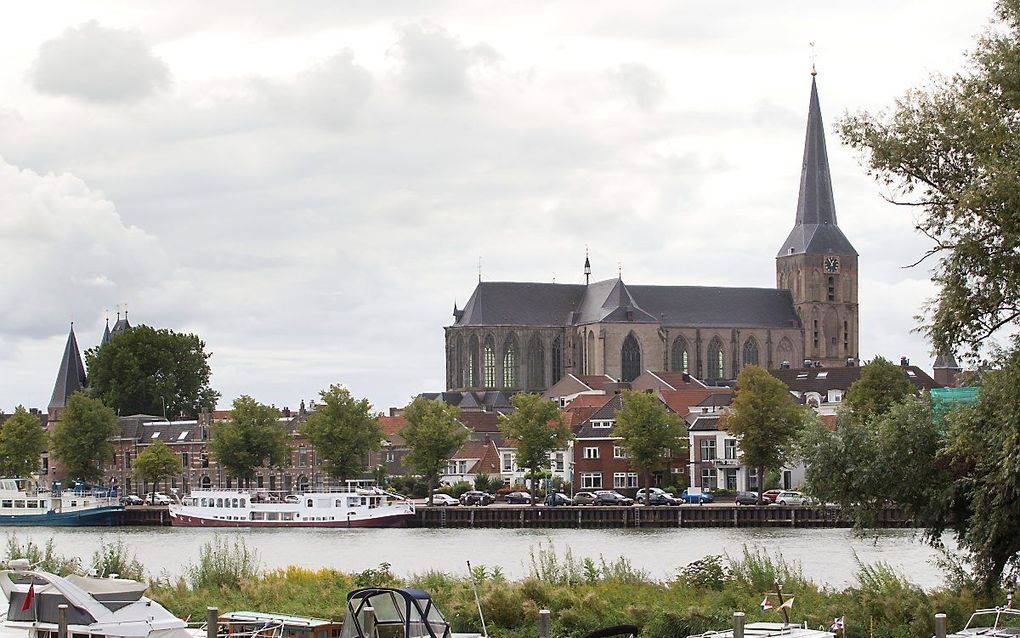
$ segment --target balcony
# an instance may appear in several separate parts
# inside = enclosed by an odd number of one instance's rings
[[[719,468],[737,468],[741,466],[741,460],[737,458],[732,459],[715,459],[702,461],[703,464],[710,465]]]

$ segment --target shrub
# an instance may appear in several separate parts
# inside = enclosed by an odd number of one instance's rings
[[[81,572],[78,558],[69,558],[56,553],[53,540],[49,538],[42,547],[31,540],[27,540],[23,546],[15,534],[9,533],[7,539],[7,552],[8,560],[26,559],[34,568],[60,575],[67,575]]]
[[[473,488],[472,484],[466,481],[460,481],[451,486],[451,490],[450,492],[453,497],[458,498],[466,492],[472,490]]]
[[[494,481],[486,474],[478,474],[474,480],[474,489],[479,491],[488,492],[494,485]]]
[[[678,570],[677,582],[689,588],[700,589],[722,590],[732,578],[729,566],[725,564],[722,555],[710,555],[697,560]]]
[[[106,577],[116,574],[121,578],[141,581],[145,580],[145,569],[134,553],[130,552],[123,540],[119,539],[114,543],[104,543],[93,553],[91,565],[97,576]]]
[[[809,581],[804,577],[800,564],[796,562],[788,562],[779,552],[774,558],[761,548],[750,551],[745,544],[741,558],[735,559],[727,555],[733,579],[749,590],[757,593],[771,591],[775,588],[776,582],[783,583],[787,589],[793,588],[806,587]]]
[[[217,534],[212,541],[204,543],[200,548],[198,564],[189,565],[186,570],[188,581],[193,589],[229,587],[227,588],[238,588],[241,582],[257,578],[262,571],[257,551],[248,548],[242,538],[231,541]]]

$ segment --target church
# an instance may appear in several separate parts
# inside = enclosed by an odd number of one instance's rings
[[[445,328],[447,389],[453,391],[499,390],[541,392],[567,374],[604,375],[629,383],[646,370],[679,371],[715,383],[734,379],[744,365],[758,365],[771,369],[801,365],[805,361],[828,367],[854,365],[858,360],[858,255],[837,223],[815,72],[812,73],[806,135],[795,222],[776,258],[776,288],[630,285],[619,278],[590,282],[591,265],[585,258],[585,284],[480,281],[462,310],[454,306],[454,323]]]

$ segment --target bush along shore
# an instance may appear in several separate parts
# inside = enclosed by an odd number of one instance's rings
[[[429,591],[456,633],[482,631],[471,585],[477,586],[489,633],[495,638],[536,638],[538,609],[551,610],[553,636],[575,638],[600,627],[628,623],[639,625],[642,638],[675,638],[729,626],[734,610],[747,612],[748,622],[780,619],[777,611],[759,608],[765,595],[775,605],[775,582],[782,582],[785,597],[794,596],[791,621],[825,629],[837,617],[845,618],[847,638],[929,638],[933,632],[933,614],[946,612],[950,629],[963,626],[973,609],[1003,604],[1005,593],[982,594],[960,566],[945,562],[946,585],[923,591],[886,564],[858,564],[852,585],[842,589],[821,586],[805,578],[798,563],[788,562],[780,555],[746,548],[737,556],[709,556],[679,569],[670,581],[656,581],[623,558],[611,561],[574,558],[570,550],[547,544],[533,548],[527,578],[510,582],[498,567],[475,566],[469,576],[436,571],[400,577],[386,563],[354,574],[331,569],[311,570],[295,567],[263,571],[257,554],[240,539],[219,536],[202,547],[198,561],[186,567],[183,577],[146,574],[143,566],[122,542],[107,544],[88,561],[57,555],[51,542],[41,546],[7,536],[8,559],[26,558],[53,573],[91,573],[149,580],[149,595],[179,616],[202,618],[208,605],[224,611],[249,610],[339,619],[344,616],[346,595],[355,588],[374,586],[412,586]]]

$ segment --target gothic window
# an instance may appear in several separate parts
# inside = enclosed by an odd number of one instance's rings
[[[843,344],[844,354],[849,353],[849,338],[848,321],[843,321]]]
[[[793,346],[791,342],[787,337],[783,337],[780,342],[777,351],[777,355],[780,362],[784,362],[791,363],[793,358]]]
[[[622,371],[621,380],[625,382],[630,382],[640,376],[641,370],[641,356],[640,347],[636,338],[632,332],[624,340],[622,348],[622,364],[621,369]]]
[[[454,357],[455,356],[454,372],[455,384],[458,387],[463,387],[464,383],[463,354],[463,342],[462,337],[458,334],[456,341]]]
[[[562,345],[561,338],[557,335],[552,344],[552,376],[551,383],[555,383],[559,381],[562,376]]]
[[[743,347],[742,357],[743,365],[759,365],[759,348],[757,342],[754,337],[750,337],[745,343]]]
[[[595,374],[593,362],[595,346],[595,338],[593,332],[589,331],[587,338],[587,347],[585,355],[585,367],[584,369],[586,374]]]
[[[512,337],[507,339],[503,351],[503,387],[508,388],[515,388],[518,384],[518,355],[516,342]]]
[[[495,361],[495,349],[493,337],[490,335],[486,337],[482,356],[483,376],[483,385],[487,388],[494,388],[496,384]]]
[[[718,337],[714,337],[709,345],[708,352],[708,377],[711,379],[724,379],[725,365],[724,354],[722,341]]]
[[[825,336],[827,356],[831,357],[838,356],[839,321],[835,310],[830,308],[825,314],[822,328]]]
[[[532,389],[544,389],[545,383],[545,358],[544,345],[539,337],[536,333],[531,339],[528,346],[527,364],[528,368],[528,387]]]
[[[479,363],[478,359],[479,347],[479,342],[476,335],[472,335],[469,341],[468,352],[467,387],[477,387],[480,378],[479,373]]]
[[[673,343],[671,350],[670,368],[672,371],[689,372],[689,350],[686,340],[682,337],[678,337]]]
[[[454,377],[455,363],[454,359],[455,353],[455,349],[452,342],[446,346],[446,382],[447,388],[454,388]]]
[[[835,301],[835,281],[833,276],[829,276],[827,279],[827,301],[831,302]]]

